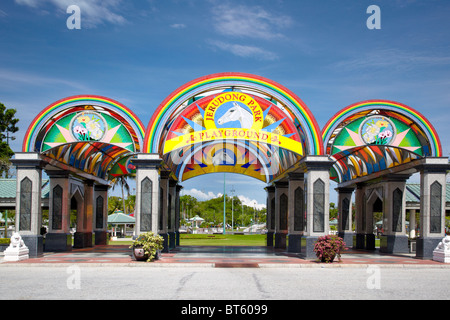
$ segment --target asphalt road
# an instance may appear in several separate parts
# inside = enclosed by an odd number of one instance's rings
[[[84,265],[50,266],[10,266],[2,265],[0,269],[1,299],[28,300],[40,299],[49,300],[105,300],[126,299],[151,300],[178,300],[178,307],[191,300],[223,300],[235,303],[243,303],[247,300],[260,300],[351,299],[373,299],[392,300],[415,299],[449,299],[450,268],[416,267],[379,267],[375,266],[363,267],[329,268],[213,268],[191,267],[146,267],[114,266],[90,266]]]

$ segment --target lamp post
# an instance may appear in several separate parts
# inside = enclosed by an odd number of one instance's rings
[[[225,226],[226,222],[226,195],[225,197],[226,180],[225,175],[226,177],[226,173],[224,173],[224,192],[223,197],[224,195],[223,212],[223,233],[225,236],[226,232]]]
[[[234,194],[235,190],[233,185],[231,190],[232,202],[232,233],[234,229]]]

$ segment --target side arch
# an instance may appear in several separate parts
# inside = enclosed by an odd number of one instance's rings
[[[438,134],[430,122],[421,113],[406,105],[398,102],[386,100],[368,100],[353,104],[341,110],[327,122],[322,131],[325,152],[335,162],[331,170],[331,178],[339,183],[387,169],[418,159],[426,157],[442,157],[442,147]]]
[[[107,173],[118,160],[128,156],[134,155],[142,151],[145,129],[142,123],[134,113],[126,106],[112,99],[100,96],[90,95],[80,95],[69,97],[59,100],[42,110],[31,123],[24,137],[22,148],[23,152],[37,152],[50,163],[57,166],[70,167],[103,179],[108,179]]]

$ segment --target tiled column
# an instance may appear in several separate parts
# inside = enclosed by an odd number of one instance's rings
[[[288,208],[288,252],[297,253],[301,253],[301,237],[303,234],[305,228],[304,191],[304,173],[290,173],[288,176],[289,184],[288,197],[289,201]]]
[[[78,248],[93,247],[95,243],[95,235],[93,231],[94,203],[93,205],[94,193],[94,182],[90,180],[86,180],[84,183],[84,199],[79,204],[79,199],[77,199],[79,209],[82,206],[82,211],[78,210],[77,229],[76,233],[74,235],[74,247]]]
[[[420,233],[416,243],[416,257],[420,258],[429,259],[433,257],[433,251],[445,235],[445,213],[446,191],[446,170],[449,170],[448,158],[427,158],[425,163],[422,167],[420,173],[421,180],[420,211]]]
[[[24,242],[28,248],[30,257],[38,257],[43,255],[43,238],[40,233],[42,224],[41,197],[42,197],[42,168],[43,164],[37,153],[16,153],[15,156],[11,161],[16,167],[17,186],[15,231],[21,235]]]
[[[353,239],[353,249],[365,249],[365,208],[366,203],[365,190],[365,184],[357,184],[355,192],[355,233]]]
[[[72,235],[70,232],[70,207],[71,203],[70,190],[70,176],[67,171],[58,170],[46,172],[49,177],[50,181],[49,208],[49,229],[46,237],[44,250],[49,252],[68,251],[72,251]]]
[[[328,157],[322,156],[306,156],[301,163],[305,170],[305,182],[304,180],[306,203],[306,228],[301,240],[301,256],[305,258],[315,258],[314,244],[320,236],[329,234],[329,170],[332,164]]]
[[[137,159],[133,159],[133,163],[136,167],[136,192],[135,215],[136,225],[135,223],[134,238],[139,237],[139,234],[151,231],[158,235],[159,231],[159,218],[160,184],[159,169],[161,164],[161,160],[158,154],[138,154]]]
[[[169,172],[161,171],[160,174],[160,189],[159,216],[160,220],[159,231],[158,230],[159,235],[163,237],[164,241],[164,247],[162,251],[166,253],[169,252],[169,235],[168,231],[169,215]]]
[[[267,201],[266,205],[267,209],[266,222],[268,232],[267,233],[267,238],[266,243],[267,247],[274,247],[274,242],[275,224],[275,187],[273,186],[267,186],[265,189],[267,193]]]
[[[181,220],[180,213],[180,193],[183,187],[182,186],[177,184],[176,187],[176,191],[175,210],[175,228],[176,242],[176,246],[179,246],[180,244],[180,235],[179,231],[180,225],[180,218]]]
[[[107,229],[108,207],[108,185],[94,185],[94,222],[95,244],[98,245],[107,245]]]
[[[275,242],[274,247],[283,249],[286,248],[286,244],[288,229],[288,182],[275,182],[275,231],[274,238]]]
[[[176,220],[176,188],[177,182],[171,179],[169,179],[168,202],[168,230],[169,248],[172,249],[176,247],[176,226],[175,228],[176,223],[175,218]]]
[[[384,191],[383,208],[384,219],[383,224],[384,230],[383,234],[380,238],[380,252],[387,253],[409,253],[408,236],[406,235],[405,218],[406,213],[405,210],[406,205],[405,198],[405,193],[406,181],[409,177],[409,175],[398,175],[388,175],[384,178],[383,187]]]
[[[338,236],[343,239],[347,246],[351,246],[353,243],[353,236],[354,234],[352,230],[352,196],[354,189],[352,188],[335,188],[338,193],[338,209],[339,213],[338,226]]]

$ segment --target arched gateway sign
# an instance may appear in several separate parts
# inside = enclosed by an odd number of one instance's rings
[[[45,245],[46,250],[71,250],[68,244],[70,210],[77,210],[77,231],[75,235],[75,246],[83,247],[103,243],[106,233],[107,191],[110,179],[123,175],[136,174],[135,235],[148,231],[156,232],[165,238],[165,252],[178,245],[180,183],[196,176],[217,172],[227,172],[247,175],[267,183],[267,244],[309,257],[313,256],[312,246],[317,237],[329,233],[329,178],[338,182],[340,219],[339,231],[349,244],[353,242],[351,206],[352,193],[356,188],[356,247],[371,249],[373,208],[382,206],[386,219],[386,236],[381,247],[389,253],[405,249],[398,245],[405,237],[405,218],[404,183],[410,174],[419,170],[423,178],[424,200],[422,225],[431,230],[422,232],[422,256],[426,256],[437,238],[443,235],[445,176],[448,161],[443,157],[438,136],[428,121],[410,107],[393,102],[378,100],[354,104],[338,112],[321,131],[310,110],[293,92],[272,80],[244,73],[221,73],[198,78],[180,87],[167,97],[155,111],[146,129],[130,109],[116,101],[100,96],[75,96],[58,101],[43,110],[31,124],[24,138],[23,150],[14,159],[18,177],[17,228],[37,255],[42,249],[42,240],[39,234],[41,214],[38,196],[42,169],[50,176],[50,228]]]

